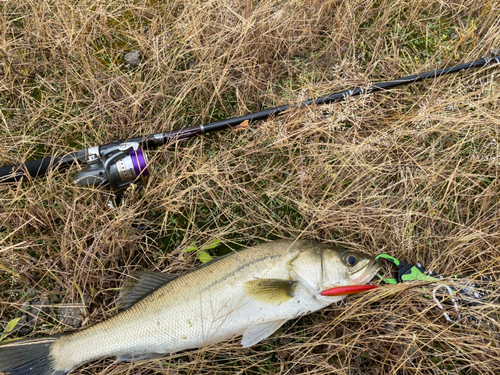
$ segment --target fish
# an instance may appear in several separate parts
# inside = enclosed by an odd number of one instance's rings
[[[343,300],[345,295],[364,288],[360,286],[368,283],[382,266],[371,256],[339,246],[306,240],[279,240],[265,243],[228,254],[182,275],[169,275],[158,272],[144,271],[133,273],[126,279],[119,295],[120,312],[113,317],[81,330],[38,338],[15,340],[0,345],[0,371],[16,375],[62,375],[86,363],[106,357],[116,357],[117,361],[135,361],[154,358],[188,349],[201,348],[241,336],[241,346],[248,348],[269,337],[285,323]],[[342,289],[339,296],[334,292],[335,288]]]

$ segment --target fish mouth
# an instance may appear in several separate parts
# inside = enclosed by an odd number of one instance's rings
[[[377,260],[373,260],[372,264],[367,266],[364,270],[360,271],[359,271],[350,278],[353,283],[353,285],[360,285],[368,283],[375,275],[382,266],[381,262]],[[361,272],[361,274],[358,273]]]

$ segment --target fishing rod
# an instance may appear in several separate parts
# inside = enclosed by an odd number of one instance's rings
[[[500,56],[490,58],[486,57],[479,60],[383,82],[366,87],[358,87],[314,99],[309,99],[294,105],[285,105],[237,117],[227,119],[206,124],[202,124],[177,130],[124,140],[115,141],[108,144],[90,147],[59,157],[48,157],[16,165],[0,167],[0,183],[11,183],[19,181],[23,178],[29,176],[35,178],[45,176],[49,171],[62,170],[66,169],[77,163],[83,164],[84,168],[75,175],[74,182],[81,186],[108,186],[113,190],[117,191],[125,188],[139,177],[146,177],[150,174],[147,167],[148,159],[146,151],[154,149],[177,140],[185,139],[198,135],[234,127],[247,121],[251,123],[268,119],[273,116],[277,116],[292,108],[326,104],[341,101],[354,96],[385,90],[431,78],[435,78],[469,69],[478,68],[500,63]]]

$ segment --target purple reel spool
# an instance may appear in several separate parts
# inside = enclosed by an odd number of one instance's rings
[[[138,148],[137,150],[130,150],[130,155],[135,172],[138,177],[140,177],[144,178],[150,175],[147,169],[147,157],[142,150],[143,149]]]

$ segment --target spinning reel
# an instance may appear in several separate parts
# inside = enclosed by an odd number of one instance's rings
[[[94,186],[99,187],[107,185],[113,190],[120,190],[125,188],[138,177],[145,178],[150,175],[147,168],[148,159],[146,154],[140,147],[139,142],[116,142],[103,147],[97,146],[86,149],[86,156],[83,162],[86,166],[74,176],[74,183],[83,186]]]

